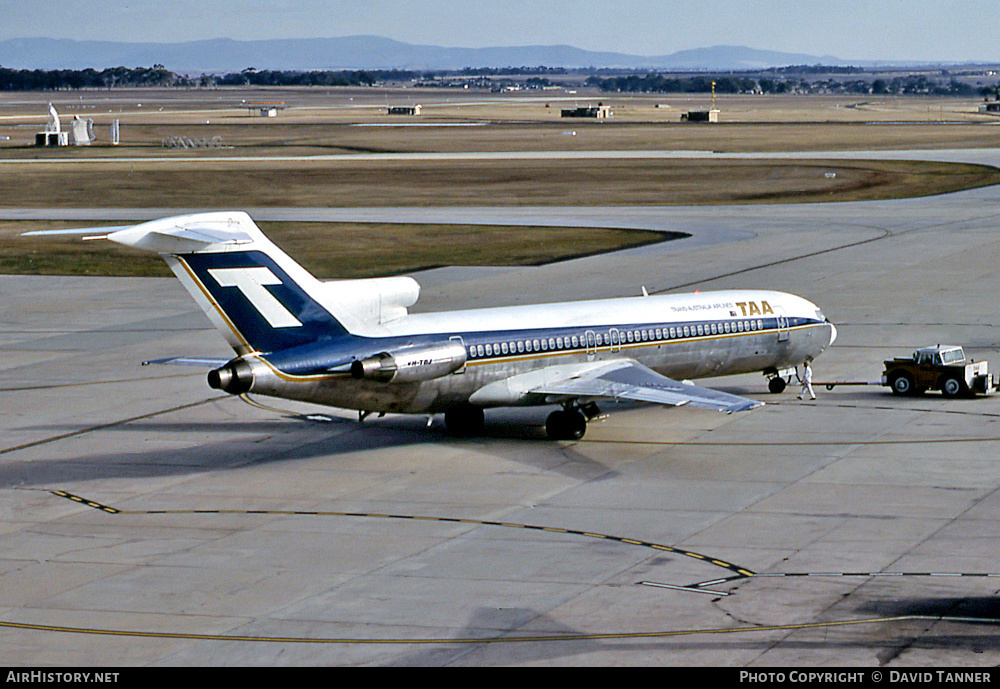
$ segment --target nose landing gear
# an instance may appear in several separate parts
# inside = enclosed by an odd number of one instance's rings
[[[768,389],[771,394],[779,394],[784,391],[787,385],[791,383],[792,377],[797,375],[795,368],[789,368],[781,369],[771,368],[763,372],[768,380]]]

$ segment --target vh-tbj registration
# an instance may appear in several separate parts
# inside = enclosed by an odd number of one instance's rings
[[[483,428],[484,409],[504,406],[555,405],[545,428],[552,439],[580,439],[601,401],[624,400],[734,412],[752,409],[762,402],[692,384],[689,379],[756,372],[770,376],[772,392],[784,387],[779,373],[821,354],[836,340],[836,329],[813,302],[777,291],[739,290],[582,301],[412,314],[407,311],[418,299],[419,285],[411,276],[320,282],[270,241],[244,212],[213,212],[171,217],[126,227],[108,228],[100,238],[159,253],[232,348],[236,356],[208,373],[209,386],[233,394],[253,393],[360,411],[361,419],[371,413],[444,414],[447,429],[456,434],[475,434]]]

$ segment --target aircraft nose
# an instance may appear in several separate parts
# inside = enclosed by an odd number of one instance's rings
[[[832,323],[829,323],[831,331],[830,336],[829,346],[833,344],[836,341],[838,333],[836,326]]]

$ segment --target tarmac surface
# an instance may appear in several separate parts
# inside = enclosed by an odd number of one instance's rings
[[[416,276],[424,288],[418,307],[427,310],[666,292],[752,287],[791,291],[817,303],[839,328],[839,340],[814,365],[817,401],[798,401],[796,386],[771,396],[761,375],[703,381],[769,403],[749,413],[726,415],[695,409],[608,405],[580,442],[546,441],[541,427],[549,409],[488,411],[484,438],[451,439],[438,418],[391,416],[358,424],[356,414],[258,397],[245,401],[208,389],[202,368],[140,366],[146,360],[179,355],[230,356],[226,346],[175,279],[0,277],[0,645],[6,665],[376,665],[995,666],[999,661],[1000,399],[896,398],[881,386],[823,386],[824,381],[877,381],[885,359],[927,344],[955,343],[1000,372],[997,289],[1000,284],[1000,186],[943,196],[887,202],[686,208],[353,209],[334,211],[342,218],[588,225],[682,230],[692,238],[600,256],[522,269],[441,269]],[[1000,167],[1000,150],[967,154]]]

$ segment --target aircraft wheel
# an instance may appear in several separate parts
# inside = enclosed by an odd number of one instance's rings
[[[449,409],[444,414],[446,427],[449,433],[456,436],[471,436],[481,434],[484,427],[484,411],[481,407],[468,406]]]
[[[776,377],[770,378],[768,382],[768,388],[771,393],[778,394],[784,391],[786,387],[786,383],[785,379],[777,375]]]
[[[587,422],[586,417],[579,410],[558,410],[549,415],[546,422],[546,432],[548,437],[553,440],[579,440],[585,435]]]

